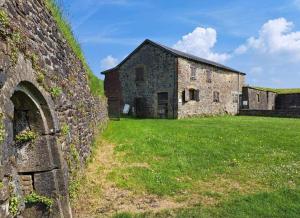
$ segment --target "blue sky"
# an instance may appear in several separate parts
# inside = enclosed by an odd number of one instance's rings
[[[81,44],[87,59],[94,72],[99,76],[101,71],[111,67],[119,62],[143,41],[147,38],[174,48],[225,64],[236,69],[247,73],[247,83],[251,85],[282,88],[300,87],[300,0],[266,0],[262,1],[256,0],[249,1],[241,0],[154,0],[58,0],[63,7],[66,15],[72,26],[75,35]]]

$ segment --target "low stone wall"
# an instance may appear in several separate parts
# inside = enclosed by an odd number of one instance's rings
[[[285,109],[296,109],[300,110],[300,95],[299,93],[297,94],[279,94],[276,99],[276,109],[282,110]]]
[[[288,110],[240,110],[239,115],[246,116],[258,116],[275,117],[279,117],[296,118],[300,118],[300,110],[298,109],[290,109]]]

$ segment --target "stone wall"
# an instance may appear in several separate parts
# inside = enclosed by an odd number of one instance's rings
[[[241,93],[244,82],[244,75],[224,70],[207,65],[198,63],[181,58],[178,58],[178,117],[182,118],[190,116],[207,115],[230,114],[237,114],[239,109],[239,96]],[[199,99],[195,101],[195,100],[184,101],[183,96],[183,91],[185,95],[191,89],[199,91]],[[219,92],[219,102],[214,102],[214,92]],[[195,78],[191,78],[191,68],[196,69]],[[207,78],[208,71],[212,72],[210,78]]]
[[[289,109],[296,109],[300,110],[300,94],[279,94],[276,99],[276,109],[280,110]]]
[[[168,92],[168,99],[167,118],[176,118],[177,99],[176,90],[176,58],[172,55],[155,46],[147,44],[140,48],[140,50],[136,52],[125,62],[120,66],[119,70],[122,92],[122,103],[131,105],[131,107],[135,105],[135,99],[140,98],[144,99],[143,107],[145,112],[142,117],[159,117],[158,106],[158,93],[163,92]],[[135,69],[138,67],[144,67],[144,81],[136,81]]]
[[[105,96],[107,97],[108,101],[108,114],[110,118],[120,118],[120,113],[122,108],[124,104],[122,96],[122,92],[120,79],[118,70],[116,70],[106,74],[104,84]]]
[[[289,109],[285,110],[240,110],[240,111],[239,115],[246,116],[256,116],[273,117],[279,117],[296,118],[300,118],[300,110],[298,109]]]
[[[72,183],[72,174],[80,169],[90,154],[92,142],[96,127],[100,124],[105,125],[107,118],[106,104],[104,99],[93,97],[88,86],[87,73],[83,65],[75,55],[59,30],[52,16],[45,6],[45,0],[30,0],[22,1],[0,0],[1,11],[0,16],[0,115],[0,135],[1,152],[0,179],[1,183],[0,194],[0,217],[5,217],[23,213],[23,217],[39,217],[48,212],[41,209],[35,205],[25,204],[24,199],[25,195],[33,191],[40,195],[45,196],[54,200],[52,212],[46,216],[54,217],[71,217],[71,213],[68,195],[68,184]],[[29,136],[29,132],[34,132],[36,137]],[[17,201],[17,206],[13,207],[12,201]]]
[[[242,107],[243,109],[258,110],[273,110],[275,109],[275,105],[276,93],[268,91],[266,91],[250,87],[243,87],[243,93],[242,100],[243,104]]]

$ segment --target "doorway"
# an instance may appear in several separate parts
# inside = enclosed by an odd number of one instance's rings
[[[168,92],[162,92],[158,93],[158,107],[157,112],[158,110],[158,117],[163,119],[164,118],[168,118]]]

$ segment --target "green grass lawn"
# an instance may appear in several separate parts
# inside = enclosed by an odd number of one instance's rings
[[[104,133],[104,139],[116,144],[115,153],[116,158],[121,162],[123,167],[116,167],[109,176],[110,180],[116,183],[118,187],[127,189],[139,193],[155,194],[163,197],[168,196],[179,202],[183,202],[193,198],[200,198],[199,203],[191,204],[189,208],[172,211],[178,217],[300,217],[300,119],[267,118],[255,117],[213,117],[211,118],[198,118],[182,120],[150,120],[124,119],[110,122],[108,129]],[[166,217],[171,211],[164,211],[157,214],[149,214],[131,215],[138,217]],[[121,214],[116,217],[130,217],[129,214]]]

